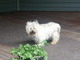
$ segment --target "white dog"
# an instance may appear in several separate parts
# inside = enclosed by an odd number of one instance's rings
[[[56,44],[59,40],[60,36],[60,32],[61,28],[59,24],[58,23],[50,22],[46,24],[39,24],[38,21],[34,21],[32,22],[28,21],[26,24],[26,29],[27,35],[31,37],[37,44],[42,45],[43,45],[42,42],[51,38],[52,40],[51,44]]]

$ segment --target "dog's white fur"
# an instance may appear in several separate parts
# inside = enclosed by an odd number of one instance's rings
[[[56,44],[59,40],[60,36],[60,32],[61,28],[59,24],[54,22],[50,22],[46,24],[39,24],[38,21],[34,21],[32,22],[28,21],[26,24],[26,29],[27,35],[31,37],[37,44],[42,45],[42,43],[40,42],[42,42],[49,39],[50,37],[52,40],[51,44]]]

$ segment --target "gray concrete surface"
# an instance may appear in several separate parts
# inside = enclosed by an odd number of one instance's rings
[[[80,60],[80,29],[78,28],[77,27],[80,27],[79,25],[76,26],[74,22],[74,24],[70,24],[70,22],[65,21],[67,20],[63,20],[63,18],[61,18],[57,17],[60,16],[60,12],[56,13],[57,12],[53,12],[52,14],[56,14],[55,15],[51,15],[51,13],[52,12],[48,13],[50,12],[46,12],[46,14],[40,14],[45,12],[38,13],[38,11],[36,14],[32,12],[33,13],[26,12],[28,13],[24,13],[24,12],[22,13],[13,13],[15,14],[11,13],[5,13],[1,15],[0,16],[1,16],[0,23],[0,59],[3,60],[8,60],[12,57],[10,53],[10,49],[13,47],[16,47],[20,44],[24,44],[28,43],[28,40],[29,40],[26,35],[25,28],[25,24],[27,20],[38,18],[40,21],[42,23],[50,21],[54,21],[60,23],[62,27],[61,33],[61,37],[59,41],[56,45],[52,45],[50,44],[46,46],[44,46],[45,49],[48,53],[48,60]],[[31,40],[29,43],[32,43]],[[65,13],[64,17],[66,15]],[[75,25],[76,27],[74,27]],[[74,29],[71,29],[72,28]]]

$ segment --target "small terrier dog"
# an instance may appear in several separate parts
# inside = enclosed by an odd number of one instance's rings
[[[30,21],[29,20],[26,24],[26,32],[28,36],[32,38],[35,42],[36,43],[41,46],[42,45],[43,45],[45,44],[41,42],[45,41],[49,39],[53,39],[52,40],[51,44],[56,44],[59,40],[60,36],[60,32],[61,28],[59,24],[54,22],[50,22],[45,24],[39,24],[37,20],[32,22]]]

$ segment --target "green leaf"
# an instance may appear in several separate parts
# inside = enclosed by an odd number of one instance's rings
[[[34,58],[30,58],[30,60],[37,60]]]
[[[26,44],[24,45],[20,44],[18,48],[13,48],[11,51],[12,54],[20,57],[18,58],[20,59],[16,58],[12,58],[15,60],[24,60],[28,58],[32,58],[30,59],[35,60],[34,57],[37,56],[46,56],[47,54],[47,52],[41,47],[35,44],[36,45],[32,45]]]
[[[10,60],[20,60],[17,58],[13,58]]]
[[[41,43],[46,45],[50,44],[46,41],[42,41]]]

